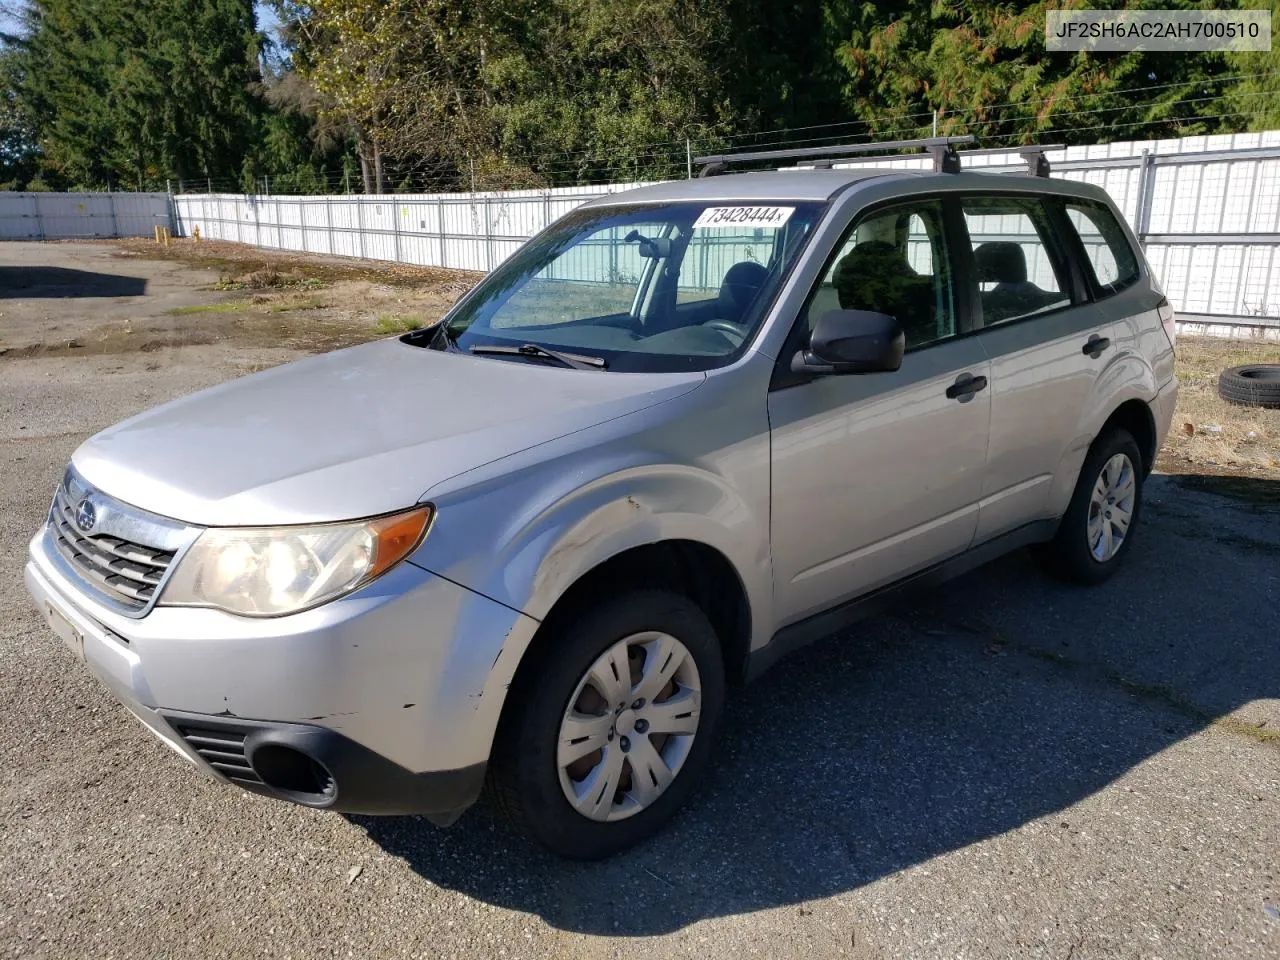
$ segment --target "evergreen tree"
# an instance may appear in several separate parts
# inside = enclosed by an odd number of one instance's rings
[[[836,52],[848,75],[845,91],[855,111],[878,137],[909,136],[930,130],[934,111],[942,111],[940,133],[973,133],[991,147],[1041,140],[1082,143],[1214,133],[1221,127],[1211,102],[1220,91],[1213,81],[1228,70],[1222,53],[1102,53],[1046,51],[1044,34],[1046,9],[1058,5],[1042,2],[1014,5],[991,0],[898,0],[890,4],[863,4],[856,12],[854,30]],[[1200,7],[1189,0],[1158,0],[1162,9]]]
[[[25,61],[19,96],[34,121],[37,138],[49,165],[64,178],[81,183],[155,186],[170,178],[224,178],[238,176],[243,159],[258,135],[262,104],[251,88],[259,78],[257,34],[252,0],[115,0],[32,0],[26,12],[27,32],[21,48]]]

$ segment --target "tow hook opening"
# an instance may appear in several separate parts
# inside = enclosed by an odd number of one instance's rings
[[[335,799],[337,790],[335,779],[327,768],[318,761],[294,748],[278,744],[263,744],[253,751],[250,762],[254,770],[269,788],[295,801],[309,805],[322,806],[327,805]]]

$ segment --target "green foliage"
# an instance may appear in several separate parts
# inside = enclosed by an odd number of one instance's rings
[[[325,182],[324,163],[337,164],[346,144],[315,127],[315,109],[288,75],[262,77],[264,37],[258,32],[253,0],[32,0],[25,6],[23,36],[8,38],[0,53],[0,178],[23,182],[37,173],[56,184],[158,189],[170,182],[250,189],[264,171],[290,176],[297,192],[322,192]]]
[[[852,29],[836,54],[847,72],[845,91],[855,110],[879,136],[912,135],[930,128],[934,111],[942,111],[940,133],[974,133],[991,147],[1045,139],[1071,143],[1192,135],[1239,128],[1222,122],[1216,78],[1229,73],[1226,57],[1217,53],[1123,53],[1047,52],[1044,41],[1045,10],[1059,4],[909,0],[886,5],[865,3],[857,8]],[[1144,1],[1126,6],[1178,9],[1200,8],[1202,4],[1181,0]]]
[[[258,79],[258,42],[252,0],[136,0],[126,3],[103,0],[32,0],[26,12],[25,76],[20,88],[22,99],[37,122],[38,138],[49,167],[63,177],[99,183],[155,187],[167,179],[221,178],[236,174],[248,143],[255,139],[261,104],[249,89]]]
[[[943,133],[975,133],[989,147],[1035,140],[1086,143],[1280,127],[1280,49],[1258,54],[1048,53],[1044,43],[1044,11],[1059,3],[930,0],[483,0],[272,0],[285,27],[278,48],[258,33],[252,0],[28,0],[24,37],[0,39],[0,184],[161,188],[165,181],[256,193],[269,175],[272,193],[519,188],[684,176],[688,153],[778,143],[811,144],[841,137],[903,137],[929,132],[936,115]],[[1200,0],[1130,0],[1129,7],[1200,8]],[[1277,10],[1278,0],[1245,0],[1243,5]]]
[[[26,104],[19,95],[19,88],[25,77],[25,61],[20,52],[12,48],[0,49],[0,141],[0,178],[5,181],[3,189],[23,190],[28,181],[37,176],[40,159],[34,126]]]
[[[1245,0],[1238,5],[1244,9],[1270,10],[1272,14],[1272,50],[1265,52],[1232,53],[1226,55],[1231,73],[1240,78],[1228,87],[1225,107],[1234,113],[1224,119],[1236,128],[1257,131],[1280,129],[1280,27],[1280,0]]]
[[[284,17],[297,25],[297,67],[327,98],[321,114],[353,131],[365,163],[397,165],[402,171],[391,182],[433,179],[438,187],[501,189],[611,179],[635,179],[682,175],[686,164],[686,138],[706,145],[745,129],[846,119],[832,46],[824,40],[823,27],[832,20],[824,0],[790,0],[775,7],[738,0],[526,0],[479,0],[466,4],[417,0],[317,0],[283,3]]]

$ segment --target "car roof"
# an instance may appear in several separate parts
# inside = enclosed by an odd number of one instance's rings
[[[883,169],[857,170],[818,170],[806,169],[737,173],[652,184],[608,195],[592,201],[591,206],[641,202],[731,200],[740,201],[788,200],[797,201],[825,201],[852,182],[886,176],[899,172]]]
[[[1089,184],[1057,178],[1038,177],[1020,173],[985,172],[981,168],[953,173],[941,173],[930,170],[867,167],[856,169],[792,169],[725,174],[651,184],[595,198],[583,206],[595,207],[638,203],[732,201],[826,201],[849,186],[873,180],[903,180],[904,193],[941,190],[999,188],[1083,197],[1097,197],[1101,191]]]

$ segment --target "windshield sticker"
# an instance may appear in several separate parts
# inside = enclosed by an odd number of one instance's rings
[[[706,209],[693,224],[693,228],[778,228],[785,224],[794,212],[795,207],[751,206],[737,206],[733,207],[711,207]]]

